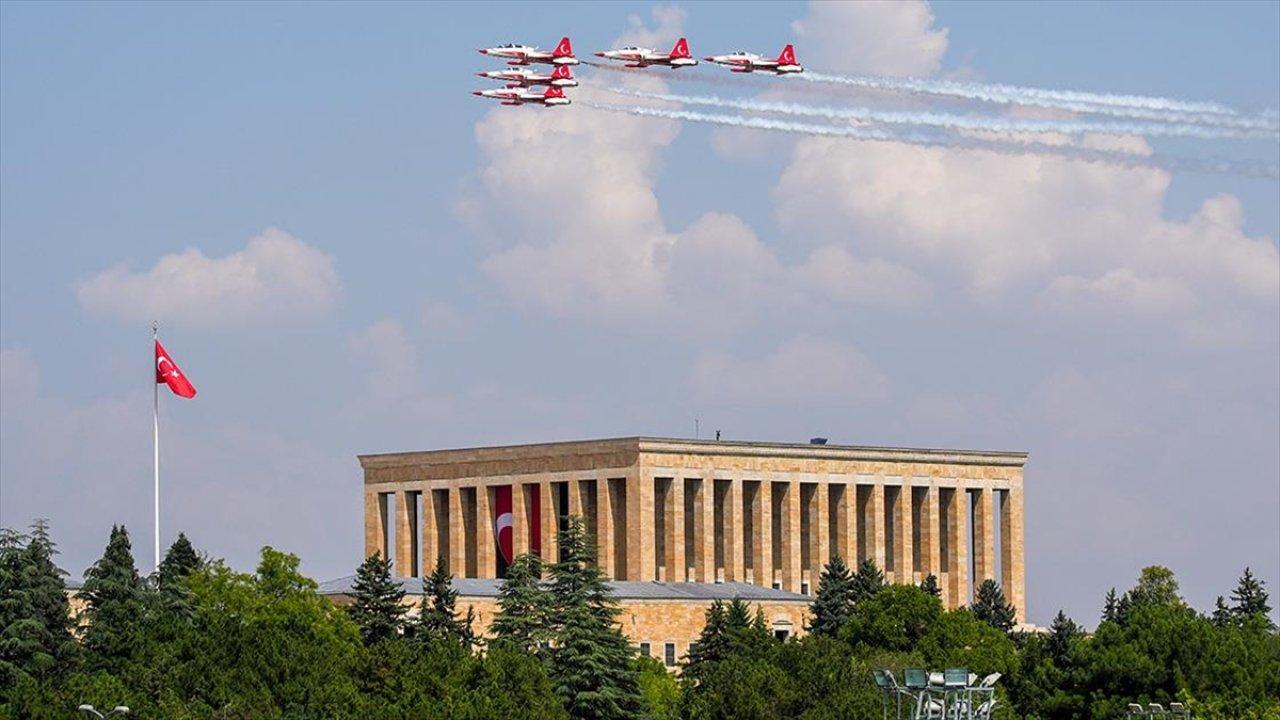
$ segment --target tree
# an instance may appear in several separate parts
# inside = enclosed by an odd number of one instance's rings
[[[99,664],[109,666],[133,657],[138,648],[146,604],[146,589],[135,565],[127,529],[120,525],[112,528],[107,546],[102,557],[86,571],[84,584],[81,594],[86,602],[88,624],[84,634],[84,644]]]
[[[1225,603],[1223,596],[1219,595],[1215,601],[1215,608],[1210,617],[1215,627],[1222,628],[1227,627],[1233,623],[1235,617],[1231,609]]]
[[[851,584],[851,596],[854,603],[858,603],[875,595],[885,586],[885,582],[883,573],[872,559],[868,558],[861,562]]]
[[[1047,643],[1050,656],[1058,667],[1065,668],[1068,664],[1068,653],[1072,644],[1083,634],[1083,630],[1060,609],[1051,624]]]
[[[940,600],[915,586],[894,584],[885,587],[878,593],[857,603],[840,637],[869,651],[912,651],[939,621],[943,611]]]
[[[33,523],[31,534],[26,536],[8,529],[0,529],[0,688],[12,687],[21,675],[42,681],[60,675],[72,667],[79,656],[79,646],[72,634],[73,621],[70,617],[63,572],[53,561],[56,550],[43,519]]]
[[[969,608],[976,618],[1002,631],[1007,632],[1013,628],[1016,620],[1016,609],[1007,602],[1000,586],[992,579],[988,578],[979,585],[974,603]]]
[[[179,582],[201,567],[202,561],[185,534],[180,532],[177,539],[168,550],[158,569],[156,582],[159,589],[163,591],[171,591],[175,590]]]
[[[528,652],[536,652],[542,644],[550,639],[548,612],[549,596],[541,581],[542,573],[541,559],[536,555],[527,553],[519,556],[512,562],[499,589],[498,610],[490,627],[495,639],[509,642]]]
[[[1105,598],[1103,611],[1101,618],[1101,622],[1118,622],[1118,616],[1119,603],[1114,586],[1108,592]]]
[[[697,640],[691,643],[686,658],[684,672],[689,680],[697,681],[704,672],[707,665],[723,660],[729,656],[731,644],[727,615],[723,600],[715,599],[705,613],[705,622]]]
[[[556,644],[551,654],[551,674],[554,689],[572,718],[631,718],[642,714],[642,702],[637,673],[633,664],[634,652],[616,624],[617,604],[597,565],[596,549],[584,530],[581,518],[571,517],[558,539],[562,560],[550,567],[550,593]]]
[[[373,553],[359,566],[353,586],[354,601],[347,611],[360,629],[362,640],[369,645],[385,639],[398,636],[404,625],[404,617],[407,609],[403,603],[405,593],[399,584],[391,577],[391,559],[382,559],[378,553]]]
[[[935,597],[941,597],[941,589],[936,575],[932,573],[929,573],[922,582],[920,586],[921,589]]]
[[[461,622],[457,616],[456,604],[458,592],[452,587],[452,575],[446,570],[444,558],[440,556],[433,571],[424,584],[418,621],[414,626],[414,635],[421,641],[443,640],[456,643],[468,648],[474,643],[474,634],[472,628],[473,613],[469,611],[467,618]]]
[[[1160,566],[1150,566],[1142,569],[1137,585],[1127,593],[1131,608],[1145,607],[1159,605],[1186,606],[1179,593],[1179,586],[1173,572],[1167,568]]]
[[[1271,609],[1268,603],[1269,597],[1264,588],[1264,583],[1253,576],[1250,568],[1246,567],[1238,582],[1237,588],[1231,594],[1232,601],[1231,612],[1239,622],[1243,623],[1259,617],[1269,629],[1275,626],[1268,617]]]
[[[837,554],[824,568],[820,576],[815,600],[810,607],[811,620],[808,628],[810,632],[834,638],[849,616],[853,605],[853,576],[842,558]]]

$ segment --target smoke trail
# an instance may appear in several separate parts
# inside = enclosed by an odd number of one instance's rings
[[[709,114],[697,112],[637,106],[621,106],[584,101],[580,104],[591,108],[628,114],[752,129],[757,129],[816,136],[840,137],[858,140],[897,142],[924,146],[988,151],[1011,155],[1033,154],[1104,163],[1130,168],[1152,168],[1173,171],[1239,175],[1267,179],[1280,179],[1280,166],[1272,164],[1226,160],[1144,156],[1117,151],[1052,145],[1038,141],[1022,142],[968,138],[934,138],[918,133],[906,133],[867,128],[811,124],[754,117]]]
[[[1216,103],[1187,102],[1163,98],[1050,90],[1006,85],[912,78],[899,78],[859,75],[834,75],[807,71],[803,73],[785,76],[798,78],[811,82],[843,85],[871,89],[949,97],[1003,104],[1032,106],[1093,114],[1102,114],[1125,118],[1275,131],[1280,129],[1280,122],[1272,112],[1249,116],[1241,115],[1238,111]]]
[[[889,124],[1003,132],[1042,133],[1054,132],[1072,134],[1095,132],[1101,133],[1193,137],[1208,139],[1244,139],[1263,138],[1280,140],[1280,131],[1272,132],[1183,124],[1121,122],[1076,120],[1052,120],[981,117],[922,111],[882,111],[865,108],[843,108],[821,107],[771,101],[643,92],[617,88],[608,88],[609,92],[635,97],[677,102],[689,104],[800,116],[822,117],[831,120],[847,120],[877,122]]]

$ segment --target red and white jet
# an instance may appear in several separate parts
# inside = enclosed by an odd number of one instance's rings
[[[519,88],[513,88],[477,91],[473,91],[473,95],[502,101],[502,105],[515,106],[527,104],[535,104],[545,106],[569,105],[572,101],[565,96],[562,88],[555,86],[547,87],[546,92],[529,91]]]
[[[776,60],[770,60],[757,54],[740,51],[724,55],[705,57],[708,62],[727,66],[734,72],[770,72],[778,75],[803,72],[803,68],[797,63],[793,46],[788,43]]]
[[[578,87],[578,81],[574,79],[568,65],[557,65],[550,74],[540,74],[533,70],[522,68],[516,68],[476,73],[480,77],[507,82],[506,88],[526,88],[541,85],[559,87]]]
[[[507,59],[509,65],[528,65],[532,63],[540,63],[560,65],[579,65],[579,60],[574,56],[569,37],[563,37],[553,51],[547,52],[535,47],[514,43],[496,47],[477,49],[480,53],[490,56]]]
[[[653,65],[661,65],[674,68],[697,65],[697,60],[692,57],[686,38],[681,37],[676,43],[670,53],[663,53],[652,49],[632,46],[614,50],[595,52],[596,57],[614,60],[620,60],[626,62],[626,67],[641,68]]]

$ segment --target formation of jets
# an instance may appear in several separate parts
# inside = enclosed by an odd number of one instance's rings
[[[480,54],[505,60],[511,68],[476,73],[481,77],[507,83],[503,89],[474,91],[473,95],[502,101],[502,105],[515,106],[533,104],[545,107],[567,105],[572,102],[564,93],[564,87],[578,87],[578,81],[573,76],[569,66],[580,65],[580,60],[574,55],[569,37],[563,37],[553,51],[545,51],[533,46],[516,43],[479,49]],[[692,56],[687,39],[681,37],[669,52],[634,46],[596,52],[595,56],[608,60],[622,61],[627,68],[644,68],[652,66],[662,66],[674,69],[697,65],[698,61]],[[775,59],[744,51],[705,57],[706,62],[727,67],[734,73],[769,73],[780,75],[803,72],[803,67],[797,62],[793,46],[788,44]],[[555,67],[549,74],[541,74],[527,67],[534,64],[548,64]]]

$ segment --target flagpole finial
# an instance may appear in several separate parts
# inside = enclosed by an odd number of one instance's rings
[[[153,320],[152,325],[153,335],[158,335],[158,322],[157,320]]]

